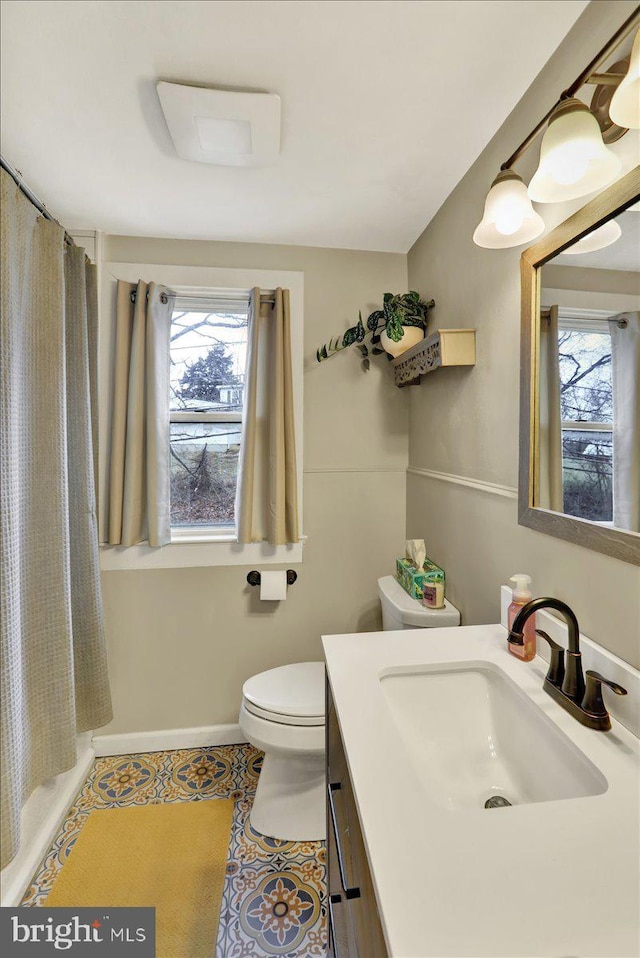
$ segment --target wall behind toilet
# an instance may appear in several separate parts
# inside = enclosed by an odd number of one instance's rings
[[[326,633],[377,629],[381,627],[376,579],[394,570],[394,558],[402,548],[405,513],[405,474],[408,452],[406,391],[395,388],[382,357],[366,375],[359,370],[359,353],[352,349],[318,366],[313,359],[316,347],[357,320],[358,312],[379,307],[384,291],[401,292],[407,289],[406,255],[329,249],[108,236],[105,242],[105,261],[140,264],[140,277],[153,280],[144,264],[162,264],[304,271],[305,294],[304,327],[304,532],[308,537],[297,581],[277,610],[257,600],[257,590],[250,590],[245,581],[248,568],[243,566],[102,572],[115,718],[100,734],[203,726],[237,721],[242,682],[256,672],[285,663],[322,658],[320,635]]]
[[[516,493],[518,462],[520,303],[519,259],[522,248],[494,251],[474,246],[471,235],[481,217],[486,193],[501,164],[635,7],[635,2],[590,3],[589,7],[491,142],[453,192],[409,253],[409,287],[436,299],[435,326],[477,327],[477,365],[473,370],[451,369],[435,372],[418,388],[411,388],[407,537],[425,536],[431,557],[446,569],[448,597],[463,610],[464,624],[499,621],[499,587],[514,571],[531,573],[535,595],[554,595],[568,602],[576,612],[583,632],[636,666],[640,666],[640,568],[518,526]],[[526,157],[530,166],[538,152],[535,146]],[[533,171],[520,162],[518,169],[525,177]]]

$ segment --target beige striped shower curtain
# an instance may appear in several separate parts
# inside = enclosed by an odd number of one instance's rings
[[[95,271],[79,248],[65,245],[64,229],[41,216],[2,169],[1,224],[2,317],[0,404],[0,484],[1,700],[2,739],[1,770],[2,868],[14,857],[19,846],[20,809],[34,788],[75,765],[77,733],[102,726],[112,718],[100,588],[94,482],[96,420],[95,396],[97,300]]]

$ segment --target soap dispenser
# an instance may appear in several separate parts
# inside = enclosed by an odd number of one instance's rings
[[[509,580],[515,584],[512,593],[512,601],[508,609],[508,627],[510,632],[515,619],[522,607],[532,600],[533,596],[530,590],[531,576],[524,574],[515,574]],[[531,661],[536,655],[535,613],[529,617],[525,623],[523,631],[524,640],[521,646],[509,641],[507,649],[514,655],[524,661]]]

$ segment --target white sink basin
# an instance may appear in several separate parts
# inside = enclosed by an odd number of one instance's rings
[[[327,636],[323,640],[330,683],[389,955],[404,958],[575,956],[638,958],[640,899],[638,796],[640,750],[633,707],[625,713],[629,728],[614,717],[608,733],[585,728],[544,692],[542,685],[547,665],[540,657],[523,664],[508,652],[504,627],[496,625]],[[584,664],[628,687],[627,706],[640,702],[640,673],[583,636]],[[567,626],[543,611],[537,624],[567,648]],[[502,794],[514,807],[483,808],[488,796]],[[617,707],[618,699],[605,691],[605,701]]]
[[[450,809],[482,811],[492,815],[505,814],[506,807],[484,810],[487,800],[500,796],[513,806],[602,794],[607,791],[607,782],[603,775],[544,713],[500,668],[489,662],[470,662],[459,665],[387,670],[380,674],[381,689],[409,757],[431,798]]]

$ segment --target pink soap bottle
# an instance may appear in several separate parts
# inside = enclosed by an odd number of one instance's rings
[[[509,580],[515,584],[513,590],[513,599],[508,609],[508,626],[509,632],[518,613],[533,597],[530,589],[531,577],[525,574],[515,574]],[[526,620],[523,631],[524,637],[524,645],[519,645],[511,642],[507,643],[509,651],[515,656],[524,661],[531,661],[536,655],[535,613]]]

